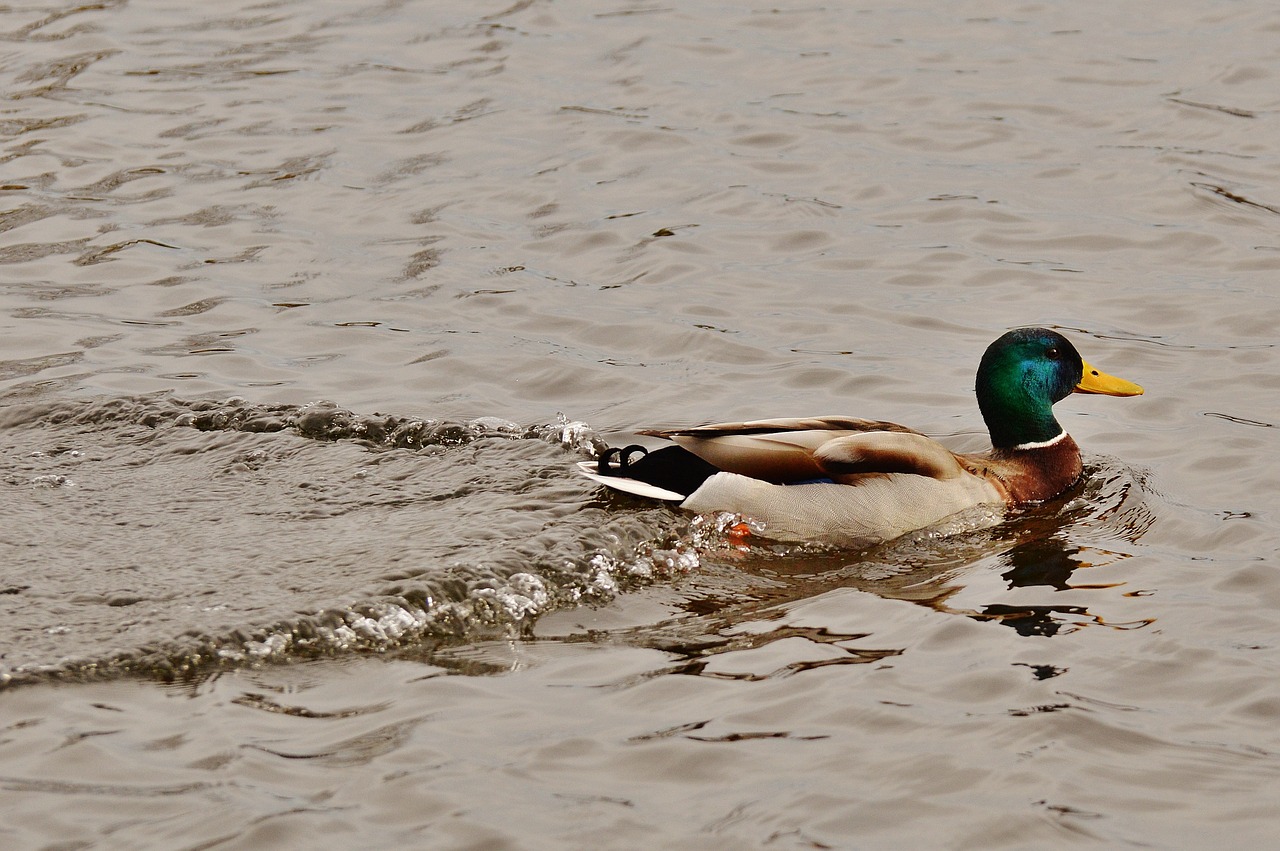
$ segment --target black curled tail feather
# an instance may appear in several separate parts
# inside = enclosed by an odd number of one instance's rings
[[[597,471],[602,476],[630,478],[687,496],[697,490],[706,479],[721,470],[681,446],[668,446],[652,451],[634,443],[625,447],[608,449],[598,458]],[[632,460],[638,452],[640,458]]]
[[[630,471],[631,464],[630,457],[637,452],[641,453],[642,458],[648,455],[648,449],[638,444],[633,444],[623,447],[611,447],[601,454],[597,462],[597,473],[604,476],[617,476],[635,478]]]

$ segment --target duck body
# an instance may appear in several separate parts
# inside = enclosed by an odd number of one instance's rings
[[[979,405],[992,437],[992,450],[978,455],[957,455],[924,434],[894,423],[837,416],[724,423],[692,428],[644,430],[638,433],[670,440],[675,445],[650,452],[636,445],[607,451],[598,461],[579,464],[584,475],[617,490],[672,501],[697,514],[729,510],[761,522],[764,536],[786,541],[818,541],[844,546],[870,545],[937,524],[960,512],[986,506],[997,509],[1042,501],[1062,493],[1079,479],[1082,469],[1079,448],[1053,417],[1051,404],[1075,392],[1139,396],[1142,387],[1104,374],[1085,363],[1067,339],[1051,329],[1032,328],[1010,331],[988,347],[979,368],[976,386]]]

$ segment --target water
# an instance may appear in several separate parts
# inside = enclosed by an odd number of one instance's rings
[[[0,217],[0,499],[0,842],[7,848],[440,847],[444,848],[1191,847],[1276,843],[1280,519],[1277,182],[1276,12],[1226,2],[825,6],[552,2],[356,4],[284,1],[262,4],[31,3],[1,8]],[[979,353],[1008,326],[1059,327],[1093,364],[1147,387],[1141,399],[1071,397],[1056,410],[1086,452],[1087,480],[1059,500],[986,530],[920,534],[864,552],[737,541],[712,519],[605,493],[572,473],[573,463],[643,427],[770,416],[844,414],[903,421],[968,452],[984,445],[971,384]]]

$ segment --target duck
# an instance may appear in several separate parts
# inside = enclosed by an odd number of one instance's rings
[[[1074,393],[1130,397],[1144,394],[1142,386],[1105,373],[1085,362],[1073,344],[1059,332],[1039,327],[1013,328],[990,344],[980,359],[974,387],[978,406],[990,436],[991,450],[976,454],[956,454],[923,433],[895,423],[842,416],[769,419],[678,428],[643,429],[635,433],[669,441],[671,445],[652,450],[637,444],[605,449],[596,460],[577,463],[581,474],[613,490],[673,503],[694,514],[729,512],[750,520],[753,534],[775,540],[861,547],[886,542],[976,508],[1002,510],[1046,502],[1071,488],[1084,474],[1079,447],[1054,416],[1053,405]]]

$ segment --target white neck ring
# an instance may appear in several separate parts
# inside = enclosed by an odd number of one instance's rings
[[[1031,442],[1015,445],[1013,450],[1026,450],[1046,448],[1054,445],[1060,442],[1068,436],[1065,431],[1060,433],[1056,436],[1046,441],[1036,442]]]

